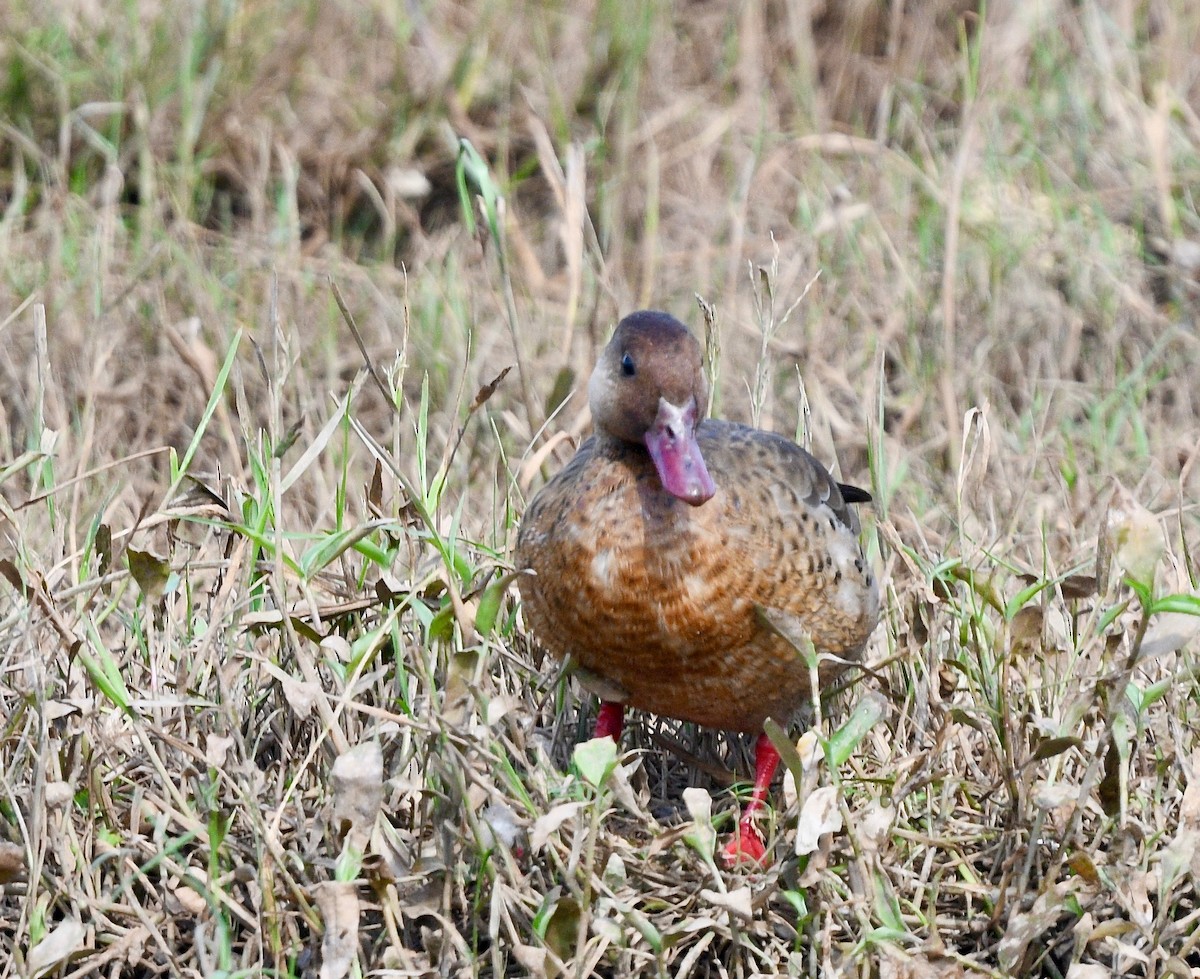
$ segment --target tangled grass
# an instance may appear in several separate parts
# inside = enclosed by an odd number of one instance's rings
[[[1200,751],[1195,660],[1200,259],[1200,13],[1184,0],[1065,4],[621,5],[214,3],[16,3],[0,11],[0,525],[0,975],[872,975],[1199,976]],[[768,828],[773,861],[760,872],[718,870],[711,857],[749,769],[739,739],[642,717],[617,755],[587,737],[592,706],[529,645],[511,585],[510,545],[525,501],[588,428],[579,386],[612,322],[635,306],[665,307],[702,331],[697,293],[712,312],[717,412],[802,438],[847,478],[871,483],[865,540],[887,594],[866,670],[802,739]]]

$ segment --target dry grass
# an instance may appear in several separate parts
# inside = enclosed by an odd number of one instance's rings
[[[1200,260],[1200,11],[1188,1],[989,4],[985,20],[967,4],[595,4],[581,6],[208,3],[16,3],[0,11],[0,526],[0,975],[226,975],[479,974],[1200,976],[1200,722],[1195,671]],[[801,773],[799,797],[779,795],[772,866],[760,874],[718,872],[711,860],[712,827],[729,829],[746,747],[722,735],[643,718],[615,768],[585,740],[591,707],[529,647],[505,572],[522,503],[588,424],[577,387],[615,318],[638,305],[662,306],[702,330],[695,293],[715,304],[721,335],[719,412],[803,437],[877,498],[865,532],[887,594],[867,676],[829,707],[817,734],[853,751]],[[461,135],[487,162],[469,180],[475,204],[499,187],[501,212],[468,228],[455,173]],[[797,857],[816,784],[836,786],[841,825]],[[882,704],[882,720],[836,734],[855,706]],[[762,397],[753,396],[763,329],[771,332]],[[334,299],[333,282],[355,322],[362,350]]]

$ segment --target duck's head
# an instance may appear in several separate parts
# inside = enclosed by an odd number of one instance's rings
[[[709,392],[703,370],[700,344],[682,324],[666,313],[642,310],[623,318],[599,359],[589,384],[589,401],[597,433],[628,442],[646,446],[665,491],[696,507],[712,497],[716,489],[697,444],[696,427],[707,412]]]

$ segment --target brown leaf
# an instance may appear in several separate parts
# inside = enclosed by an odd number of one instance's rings
[[[1104,773],[1098,788],[1098,796],[1104,812],[1111,817],[1116,817],[1121,811],[1121,756],[1116,744],[1110,736],[1110,742],[1107,749],[1104,761]]]
[[[95,536],[95,550],[97,555],[98,573],[101,578],[106,575],[112,570],[113,558],[113,547],[111,527],[106,523],[100,523]]]
[[[960,678],[960,673],[948,664],[944,663],[938,668],[938,690],[940,695],[943,700],[949,699],[957,688]]]
[[[1080,851],[1072,854],[1068,859],[1068,866],[1089,884],[1095,885],[1100,883],[1100,874],[1094,862],[1089,855]]]
[[[1030,762],[1037,762],[1063,753],[1074,747],[1082,747],[1082,741],[1076,737],[1056,737],[1040,740],[1031,757]]]
[[[5,841],[0,841],[0,887],[19,879],[23,879],[26,873],[25,852],[24,847]]]
[[[468,411],[471,415],[476,411],[493,396],[499,385],[511,370],[512,366],[507,366],[494,378],[479,389]]]
[[[126,550],[127,559],[130,571],[147,602],[154,602],[161,598],[170,575],[171,569],[169,563],[148,552],[140,551],[131,547]]]
[[[1140,652],[1140,656],[1142,663],[1153,657],[1176,652],[1193,640],[1200,632],[1200,617],[1178,612],[1167,612],[1155,616],[1143,639]]]
[[[1044,617],[1044,609],[1037,605],[1027,605],[1018,610],[1010,625],[1011,649],[1014,655],[1025,656],[1041,652]]]
[[[579,903],[572,897],[562,897],[550,914],[546,927],[545,940],[550,949],[562,960],[570,960],[577,950],[579,922],[581,911]]]
[[[366,498],[374,516],[382,517],[382,499],[383,491],[382,468],[381,462],[376,459],[370,482],[367,488]]]
[[[513,945],[513,954],[517,962],[527,975],[537,979],[548,979],[559,974],[558,967],[548,960],[549,951],[545,948],[519,943]]]
[[[16,591],[24,597],[28,597],[28,588],[14,562],[9,558],[0,559],[0,576],[3,576]]]
[[[378,582],[376,588],[379,599],[359,599],[343,602],[318,605],[317,610],[321,622],[327,626],[339,625],[351,617],[395,596],[379,594],[381,589]],[[239,621],[243,630],[266,630],[279,627],[283,624],[283,613],[277,609],[245,614]],[[293,628],[312,641],[320,644],[323,637],[312,628],[313,616],[311,607],[304,603],[289,613]]]
[[[1069,575],[1060,581],[1060,589],[1065,600],[1080,600],[1096,596],[1098,589],[1098,582],[1095,575]]]
[[[1043,890],[1035,900],[1029,910],[1011,915],[1004,935],[997,946],[997,953],[1001,969],[1008,975],[1026,974],[1024,969],[1026,954],[1031,944],[1036,948],[1044,946],[1044,936],[1053,930],[1061,918],[1072,913],[1070,903],[1074,898],[1074,892],[1082,885],[1076,878],[1068,878]]]
[[[1096,576],[1092,575],[1067,575],[1057,583],[1065,600],[1082,600],[1097,595],[1098,585]],[[1041,577],[1023,572],[1016,577],[1026,585],[1033,585],[1043,581]]]

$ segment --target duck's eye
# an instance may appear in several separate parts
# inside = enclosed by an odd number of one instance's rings
[[[621,368],[624,375],[630,377],[635,375],[636,369],[634,361],[630,353],[626,352],[621,361]]]

